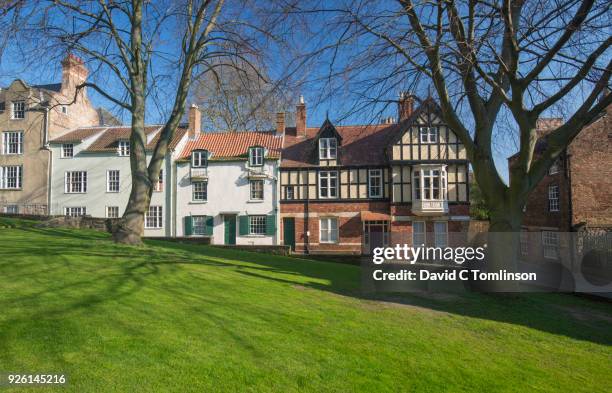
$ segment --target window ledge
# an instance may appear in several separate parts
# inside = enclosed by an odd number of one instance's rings
[[[268,235],[251,234],[247,234],[249,235],[244,235],[241,237],[254,238],[264,238],[268,236]]]
[[[246,203],[263,203],[266,201],[264,200],[250,200],[246,201]]]
[[[206,204],[209,202],[207,201],[191,201],[187,203],[190,204],[195,205],[202,204]]]

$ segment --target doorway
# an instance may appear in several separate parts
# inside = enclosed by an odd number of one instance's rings
[[[224,215],[224,245],[236,245],[236,215]]]

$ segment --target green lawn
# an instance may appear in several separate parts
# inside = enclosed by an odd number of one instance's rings
[[[411,295],[372,299],[359,293],[360,269],[354,266],[154,241],[141,248],[115,245],[104,233],[59,229],[38,229],[24,221],[0,219],[0,236],[0,372],[67,372],[70,384],[60,391],[232,392],[243,391],[287,392],[516,391],[604,392],[612,387],[612,305],[568,295],[532,295],[509,299],[476,294],[458,295]],[[36,392],[47,391],[43,388],[30,389]]]

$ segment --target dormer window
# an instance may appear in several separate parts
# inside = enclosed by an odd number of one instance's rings
[[[253,147],[249,149],[249,166],[253,167],[254,166],[261,166],[263,165],[264,157],[264,151],[263,147]]]
[[[319,138],[319,159],[337,159],[337,142],[336,138]]]
[[[420,127],[420,142],[423,143],[437,143],[438,139],[438,128],[436,127]]]
[[[129,156],[130,154],[130,142],[127,140],[120,140],[118,143],[118,155],[121,156]]]
[[[192,167],[197,168],[206,167],[207,165],[207,151],[203,150],[198,150],[200,151],[193,151],[192,154]]]

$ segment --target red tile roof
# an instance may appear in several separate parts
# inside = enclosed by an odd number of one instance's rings
[[[168,146],[169,149],[173,149],[176,147],[188,130],[187,128],[179,126],[175,132],[173,137]],[[146,148],[149,150],[153,150],[159,139],[161,135],[161,132],[154,136],[152,140],[147,144]]]
[[[85,128],[80,128],[67,133],[50,141],[52,143],[80,142],[84,141],[83,140],[95,135],[102,131],[106,129],[106,127],[89,127]]]
[[[122,126],[120,127],[110,127],[84,151],[87,152],[115,152],[117,149],[117,143],[121,140],[129,140],[131,131],[131,126]],[[154,126],[145,126],[145,134],[148,135],[161,129],[161,126],[158,125]]]
[[[211,154],[211,160],[220,159],[228,159],[242,157],[248,155],[248,148],[254,146],[262,146],[268,150],[268,158],[280,158],[280,154],[282,146],[282,136],[278,135],[274,132],[220,132],[218,133],[203,133],[194,140],[189,140],[186,145],[180,157],[184,159],[189,158],[193,150],[208,150]]]

